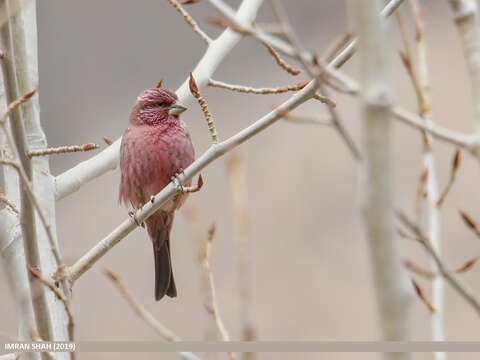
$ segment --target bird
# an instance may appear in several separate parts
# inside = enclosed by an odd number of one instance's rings
[[[130,113],[129,124],[123,135],[120,150],[120,164],[121,176],[119,190],[119,202],[126,205],[130,204],[135,209],[140,208],[155,195],[159,192],[194,161],[194,148],[185,123],[179,115],[188,109],[179,102],[176,93],[161,87],[161,81],[157,87],[144,90],[138,97]],[[147,232],[153,245],[155,272],[155,287],[154,294],[157,301],[161,299],[166,295],[173,298],[177,296],[177,290],[173,274],[171,254],[170,235],[173,223],[175,212],[186,200],[188,193],[180,191],[145,221]],[[190,186],[190,181],[184,185]]]

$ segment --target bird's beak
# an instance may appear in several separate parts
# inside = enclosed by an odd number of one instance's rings
[[[168,114],[171,115],[178,115],[182,113],[188,108],[179,103],[174,103],[169,107]]]

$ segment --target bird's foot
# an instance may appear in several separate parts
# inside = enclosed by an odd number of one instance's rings
[[[175,184],[176,189],[181,193],[192,193],[200,191],[203,185],[203,179],[201,175],[199,175],[196,186],[185,186],[181,185],[179,178],[180,173],[181,174],[185,175],[183,169],[180,169],[175,175],[171,177],[171,181]]]
[[[137,226],[139,226],[143,228],[145,228],[145,226],[144,222],[142,222],[140,223],[136,217],[136,212],[132,211],[129,211],[128,214],[134,221],[135,222]]]

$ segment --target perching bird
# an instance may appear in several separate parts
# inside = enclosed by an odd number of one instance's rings
[[[194,151],[190,136],[183,121],[178,116],[187,109],[177,102],[177,96],[171,91],[158,87],[146,90],[140,94],[130,114],[130,126],[124,133],[121,144],[120,155],[121,180],[119,194],[120,203],[130,203],[135,209],[139,208],[165,187],[171,180],[175,176],[194,161]],[[170,233],[174,217],[174,213],[184,202],[188,194],[184,193],[179,193],[165,204],[154,214],[145,221],[148,233],[153,245],[155,269],[155,299],[160,300],[165,294],[171,297],[178,296],[173,275],[170,251]]]

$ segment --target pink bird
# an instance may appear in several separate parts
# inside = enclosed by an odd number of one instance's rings
[[[119,194],[119,202],[125,204],[130,203],[135,209],[139,208],[165,187],[171,180],[175,176],[194,161],[194,151],[190,136],[183,121],[178,116],[187,109],[178,103],[176,94],[168,90],[161,88],[157,88],[149,89],[140,94],[130,114],[130,126],[124,133],[121,144],[120,155],[121,180]],[[153,244],[155,268],[155,299],[160,300],[165,294],[171,297],[178,296],[172,270],[172,262],[170,254],[170,232],[172,227],[175,211],[186,201],[187,193],[179,193],[165,204],[154,214],[146,220],[146,225],[149,236]]]

